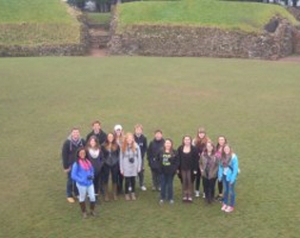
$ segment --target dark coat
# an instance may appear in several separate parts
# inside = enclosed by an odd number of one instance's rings
[[[97,139],[99,143],[99,145],[102,145],[105,141],[107,137],[107,134],[102,130],[100,130],[100,133],[96,134],[95,135],[94,131],[92,131],[88,134],[86,138],[86,142],[88,142],[91,136],[95,136]]]
[[[68,169],[72,166],[76,159],[76,153],[79,148],[85,146],[85,142],[82,138],[80,139],[79,139],[78,143],[72,141],[70,137],[64,142],[62,149],[62,159],[63,167],[64,169]]]
[[[150,168],[154,170],[159,170],[159,165],[158,156],[159,154],[162,150],[164,146],[165,140],[163,139],[159,140],[159,141],[154,139],[150,143],[147,152],[147,158],[149,165]]]

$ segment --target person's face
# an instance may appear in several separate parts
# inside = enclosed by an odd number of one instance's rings
[[[224,148],[224,152],[226,155],[230,154],[231,150],[229,146],[225,146]]]
[[[205,133],[201,132],[198,133],[200,139],[203,139],[205,137]]]
[[[218,140],[218,142],[220,146],[224,146],[225,142],[225,138],[223,137],[219,137]]]
[[[134,140],[133,136],[129,135],[126,139],[127,144],[130,145],[132,144]]]
[[[157,140],[161,140],[162,138],[162,133],[158,132],[156,133],[155,134],[155,139]]]
[[[75,129],[77,130],[73,130],[71,133],[71,136],[73,140],[77,141],[80,137],[80,133],[79,130]]]
[[[114,139],[114,135],[112,134],[108,134],[107,138],[110,144],[111,143],[112,143]]]
[[[212,144],[208,143],[207,143],[206,147],[208,152],[212,152],[213,148]]]
[[[118,130],[115,131],[117,136],[120,136],[122,132],[119,128]]]
[[[99,123],[95,123],[93,126],[93,128],[94,132],[99,133],[101,128],[101,127]]]
[[[188,145],[187,146],[191,145],[191,139],[189,137],[185,137],[184,140],[184,145]]]
[[[167,140],[165,142],[165,148],[166,150],[170,150],[172,146],[172,145],[171,141]]]
[[[138,128],[135,128],[135,133],[136,135],[140,135],[144,132],[143,131],[140,127],[136,127]]]
[[[90,145],[93,149],[96,145],[96,143],[95,139],[91,139],[90,141]]]
[[[86,153],[85,150],[80,150],[79,152],[79,156],[82,160],[83,159],[86,157]]]

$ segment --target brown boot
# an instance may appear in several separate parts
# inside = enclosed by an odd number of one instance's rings
[[[87,218],[86,207],[86,206],[85,202],[81,202],[79,203],[81,208],[82,214],[82,218],[85,219]]]
[[[134,202],[136,199],[135,193],[131,193],[131,198]]]
[[[125,199],[126,201],[130,201],[130,195],[129,194],[125,194]]]
[[[104,192],[105,194],[104,201],[107,202],[109,201],[109,197],[108,184],[104,184]]]
[[[117,184],[113,184],[113,198],[115,201],[118,200],[117,197]]]
[[[90,202],[90,214],[95,217],[96,215],[97,217],[97,215],[95,211],[95,202]]]

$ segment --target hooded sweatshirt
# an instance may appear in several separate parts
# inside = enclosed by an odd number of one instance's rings
[[[76,141],[72,140],[71,134],[64,143],[62,149],[62,158],[63,168],[65,169],[69,169],[73,164],[76,158],[76,153],[78,149],[78,148],[86,146],[85,145],[85,141],[81,138],[80,138]]]

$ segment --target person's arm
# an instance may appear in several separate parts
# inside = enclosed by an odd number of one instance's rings
[[[147,150],[147,158],[149,166],[150,166],[150,162],[153,156],[152,152],[153,154],[152,149],[152,143],[151,141]]]
[[[71,169],[71,167],[69,165],[69,155],[68,151],[70,146],[68,142],[69,142],[68,140],[64,142],[62,149],[62,161],[64,172],[68,173]]]
[[[123,157],[123,153],[121,149],[119,152],[119,162],[120,172],[123,176],[124,172],[123,168],[125,167],[123,167],[124,165]]]
[[[202,175],[204,171],[204,165],[203,161],[204,161],[203,155],[202,155],[199,160],[199,168],[201,172]]]
[[[71,174],[72,181],[73,180],[76,182],[81,183],[82,179],[78,174],[77,171],[78,173],[78,164],[79,163],[75,162],[72,167]]]
[[[148,147],[147,144],[147,139],[144,135],[143,149],[143,154],[141,155],[143,160],[144,157]]]
[[[238,159],[236,155],[234,154],[232,157],[232,165],[231,163],[232,169],[231,167],[232,171],[232,174],[230,182],[230,184],[233,184],[236,180],[238,172]]]

